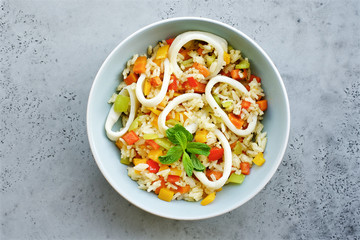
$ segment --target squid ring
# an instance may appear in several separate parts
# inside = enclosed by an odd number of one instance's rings
[[[226,113],[219,107],[211,93],[211,90],[216,83],[221,82],[228,84],[238,90],[246,94],[248,93],[247,89],[239,82],[228,77],[219,75],[211,79],[208,83],[205,89],[205,96],[208,103],[215,113],[217,113],[222,119],[227,127],[238,136],[244,136],[248,135],[253,132],[256,126],[257,120],[257,116],[253,117],[252,121],[251,121],[246,129],[239,129],[235,127],[235,126],[230,120]]]
[[[134,84],[133,84],[124,88],[119,94],[121,95],[127,90],[129,94],[130,100],[130,113],[129,118],[126,124],[123,128],[116,132],[115,133],[112,129],[113,125],[117,122],[122,113],[115,112],[114,107],[114,103],[112,106],[107,117],[105,125],[106,134],[110,140],[115,141],[119,138],[123,136],[128,130],[131,124],[134,120],[139,104],[135,94],[135,88]]]
[[[217,75],[225,64],[224,57],[224,51],[227,51],[227,41],[222,38],[213,34],[205,32],[195,31],[188,31],[177,36],[172,43],[169,49],[169,59],[173,69],[173,71],[177,77],[181,76],[182,72],[177,63],[177,55],[182,46],[188,42],[192,40],[201,40],[207,42],[213,46],[217,52],[218,55],[217,60],[216,66],[215,70],[209,73],[211,74],[205,79],[209,79]]]
[[[165,124],[166,118],[166,117],[172,109],[174,109],[176,106],[185,101],[197,98],[201,99],[201,95],[196,93],[185,93],[175,98],[171,101],[168,104],[160,114],[158,118],[158,126],[160,131],[165,134],[165,133],[168,128]],[[193,124],[188,125],[190,126],[185,127],[189,132],[194,133],[196,130],[198,125],[195,123]]]
[[[228,141],[224,135],[220,130],[216,129],[214,133],[220,141],[223,147],[224,151],[224,168],[222,177],[215,181],[210,181],[203,172],[194,171],[195,176],[199,179],[200,182],[204,184],[207,188],[216,190],[220,188],[225,184],[229,177],[231,172],[232,164],[232,153],[231,148],[228,142]]]
[[[171,72],[170,71],[169,60],[165,58],[164,63],[164,76],[162,86],[160,91],[157,96],[151,99],[146,99],[144,96],[143,91],[143,87],[145,79],[145,74],[141,74],[141,75],[138,80],[136,86],[136,96],[137,98],[142,104],[143,105],[147,107],[154,107],[158,105],[165,97],[167,92],[170,79]]]

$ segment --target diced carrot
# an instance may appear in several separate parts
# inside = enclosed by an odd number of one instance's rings
[[[122,137],[128,145],[132,145],[139,140],[139,138],[135,132],[133,131],[131,131],[127,133]]]
[[[250,163],[246,162],[241,162],[240,165],[241,173],[244,175],[249,175],[250,173]]]
[[[232,78],[236,80],[240,80],[239,71],[241,70],[237,69],[235,69],[231,71],[231,78]]]
[[[161,147],[153,140],[145,140],[145,143],[151,147],[155,150],[159,149]]]
[[[241,128],[245,122],[245,121],[238,117],[232,113],[231,113],[227,116],[229,116],[229,120],[233,123],[236,128],[241,129]]]
[[[222,148],[220,148],[214,147],[210,149],[210,153],[208,157],[209,162],[210,161],[214,161],[218,160],[223,157],[224,153],[224,149]]]
[[[261,78],[257,76],[253,75],[250,76],[250,81],[253,81],[253,79],[256,79],[259,84],[261,82]]]
[[[180,176],[172,175],[168,175],[167,181],[173,184],[176,182],[178,182],[180,180]]]
[[[186,193],[190,191],[190,187],[191,186],[187,185],[183,187],[179,186],[176,186],[179,188],[175,191],[181,193],[182,194]]]
[[[198,86],[198,81],[196,80],[192,77],[188,77],[187,80],[188,83],[190,87],[195,88]]]
[[[248,70],[246,69],[242,69],[242,72],[241,70],[239,74],[240,78],[241,79],[244,80],[242,79],[247,79],[248,74]]]
[[[210,74],[209,70],[204,66],[196,62],[193,65],[193,67],[199,71],[205,78],[209,76]]]
[[[147,60],[146,56],[139,56],[136,60],[134,64],[133,71],[138,74],[145,73],[146,69],[146,64]]]
[[[161,79],[159,78],[161,77],[155,76],[157,77],[150,78],[150,84],[155,87],[160,86],[162,83]]]
[[[137,82],[138,78],[138,76],[133,72],[131,72],[124,81],[127,85],[131,85],[133,83]]]
[[[206,175],[211,181],[212,179],[211,175],[215,175],[214,176],[216,179],[217,180],[221,178],[223,174],[222,172],[213,170],[206,170]]]
[[[250,90],[250,86],[249,85],[245,85],[245,87],[249,92]]]
[[[149,165],[148,169],[150,173],[156,173],[158,172],[160,167],[158,163],[152,160],[147,160],[147,162],[145,162]]]
[[[265,111],[266,110],[268,106],[267,105],[267,100],[261,100],[256,102],[259,106],[259,108],[263,111]]]
[[[235,69],[230,72],[232,73],[230,73],[232,78],[236,80],[242,80],[247,78],[247,70],[245,69]]]
[[[170,38],[165,41],[168,43],[166,44],[171,45],[175,38]]]
[[[237,142],[233,142],[235,143],[230,144],[231,149],[233,149],[236,145]]]
[[[243,100],[241,103],[241,107],[245,109],[248,109],[250,107],[251,103],[247,101]]]
[[[178,52],[185,57],[184,58],[183,60],[187,60],[191,58],[188,54],[190,50],[188,49],[182,49]]]
[[[189,83],[189,81],[187,81],[183,83],[182,86],[185,90],[189,90],[193,89],[195,93],[205,93],[206,84],[198,82],[197,81],[197,86],[195,87],[191,87]]]
[[[203,49],[202,48],[198,48],[197,51],[198,54],[202,56],[203,54]]]
[[[178,89],[178,85],[177,80],[175,75],[171,75],[170,79],[170,83],[168,87],[169,92],[170,90],[177,91]]]

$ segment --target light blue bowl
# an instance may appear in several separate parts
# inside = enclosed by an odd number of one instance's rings
[[[278,71],[266,53],[251,39],[243,33],[232,27],[217,21],[202,18],[187,17],[183,18],[174,18],[154,23],[135,32],[119,44],[107,58],[101,67],[93,83],[88,100],[87,115],[87,126],[88,136],[92,152],[98,166],[105,177],[112,187],[126,199],[138,207],[153,214],[172,219],[187,220],[205,219],[226,213],[242,205],[256,195],[269,181],[274,174],[282,159],[287,145],[290,126],[290,114],[288,98],[282,79]],[[145,54],[149,45],[155,46],[157,41],[175,36],[188,30],[199,30],[213,33],[227,40],[230,45],[241,50],[243,55],[250,59],[253,72],[262,78],[262,85],[269,103],[263,122],[268,139],[265,155],[266,161],[262,167],[253,166],[251,173],[241,185],[226,185],[217,195],[215,201],[206,206],[201,206],[199,202],[174,201],[170,202],[159,200],[155,194],[138,189],[137,183],[128,177],[126,166],[120,163],[120,152],[115,145],[105,136],[104,124],[110,108],[107,102],[115,90],[118,84],[127,61],[134,54]]]

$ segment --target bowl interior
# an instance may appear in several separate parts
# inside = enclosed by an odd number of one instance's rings
[[[224,24],[212,20],[196,18],[179,18],[158,22],[136,32],[119,44],[106,60],[95,78],[89,98],[87,114],[87,125],[89,140],[94,157],[101,171],[111,185],[125,198],[137,206],[147,211],[160,216],[176,219],[202,219],[218,215],[229,211],[241,205],[250,199],[265,186],[275,172],[282,159],[287,143],[289,131],[289,109],[287,97],[281,78],[274,65],[260,47],[245,35],[237,30]],[[263,87],[269,104],[263,123],[268,136],[267,146],[265,152],[266,163],[261,167],[254,166],[242,185],[226,185],[220,193],[218,193],[214,202],[204,207],[199,202],[173,201],[169,203],[159,200],[155,194],[137,189],[137,183],[128,177],[126,166],[120,163],[120,152],[115,145],[105,135],[104,125],[110,106],[107,102],[122,79],[122,71],[125,67],[128,60],[134,54],[145,54],[149,45],[155,46],[157,41],[175,36],[188,30],[199,30],[213,33],[222,37],[236,49],[240,49],[243,55],[249,58],[254,73],[262,78]]]

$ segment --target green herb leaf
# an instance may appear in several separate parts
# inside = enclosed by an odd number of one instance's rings
[[[183,151],[186,149],[187,145],[187,139],[184,133],[182,132],[176,132],[175,135],[175,139],[180,143],[178,144],[182,147]]]
[[[168,138],[172,143],[176,144],[180,144],[176,138],[175,139],[175,135],[177,132],[181,132],[185,134],[187,141],[192,141],[193,137],[194,136],[181,125],[180,124],[176,124],[173,128],[170,128],[166,130],[166,134]]]
[[[210,147],[204,143],[194,142],[189,142],[187,145],[187,146],[186,150],[190,153],[198,154],[208,156],[210,153]]]
[[[204,171],[205,169],[206,168],[196,156],[195,154],[191,154],[190,156],[193,164],[194,169],[197,171]]]
[[[184,151],[183,150],[181,146],[175,146],[171,148],[170,148],[165,156],[161,156],[159,157],[159,161],[163,164],[171,164],[179,160]]]
[[[193,169],[194,167],[192,161],[189,156],[188,153],[184,152],[182,159],[183,165],[186,172],[189,177],[191,177],[193,173]]]

